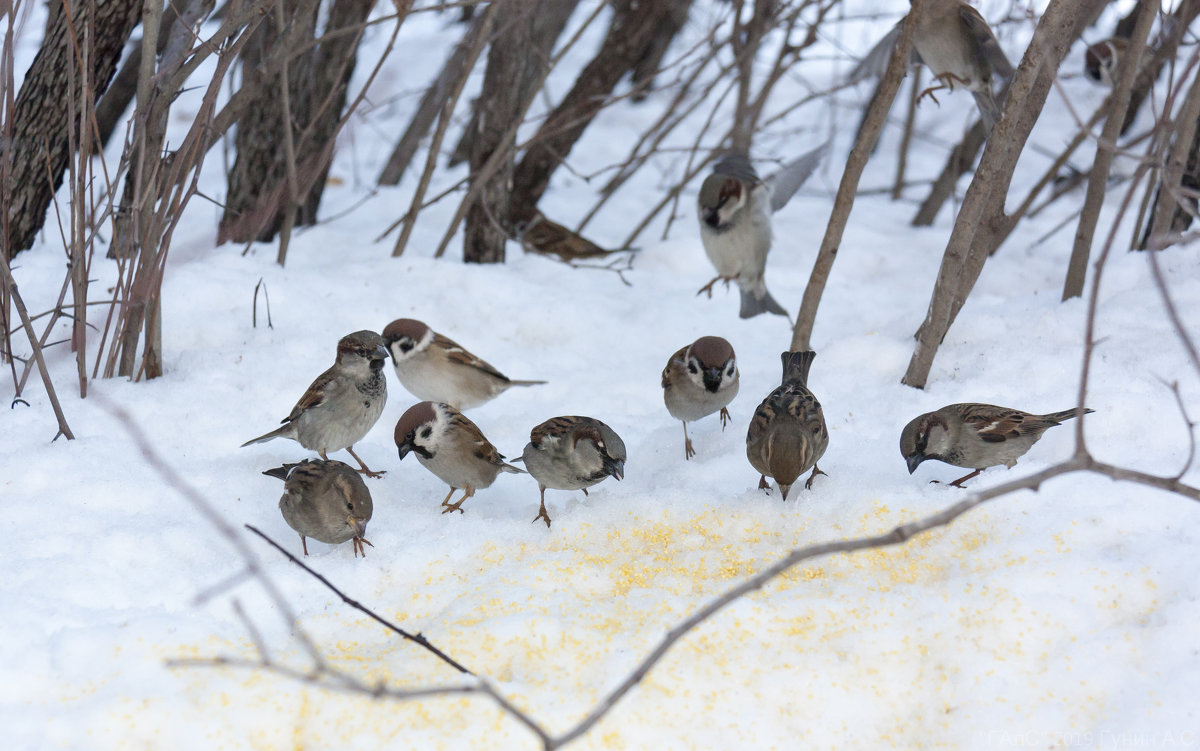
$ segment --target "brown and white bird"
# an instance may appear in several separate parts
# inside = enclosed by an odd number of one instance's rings
[[[305,460],[298,464],[285,464],[281,467],[264,471],[264,475],[276,477],[285,481],[285,491],[279,502],[279,508],[287,524],[301,536],[303,555],[308,556],[306,538],[312,538],[333,546],[351,539],[355,557],[361,553],[365,558],[365,545],[372,545],[364,538],[367,522],[372,518],[373,506],[370,492],[356,470],[342,462],[334,460]]]
[[[958,86],[972,91],[986,129],[989,133],[999,114],[999,107],[995,96],[993,75],[1006,80],[1012,77],[1013,69],[988,23],[976,9],[961,0],[927,0],[913,38],[912,62],[925,64],[940,83],[922,92],[921,97],[928,95],[936,101],[933,92]],[[870,77],[882,75],[906,19],[902,20],[874,46],[847,77],[846,84],[852,84]]]
[[[383,330],[383,337],[392,355],[395,371],[402,385],[418,399],[445,403],[463,411],[483,404],[514,386],[544,385],[545,381],[509,379],[491,365],[448,338],[435,332],[424,323],[413,319],[396,319]]]
[[[747,157],[736,153],[727,154],[715,163],[712,173],[703,182],[698,198],[698,212],[702,244],[718,275],[696,293],[707,292],[711,297],[712,287],[717,281],[736,282],[741,293],[740,318],[750,318],[766,312],[787,316],[787,311],[768,293],[764,279],[766,262],[772,243],[771,214],[783,207],[819,164],[828,147],[820,146],[786,165],[766,180],[760,179]]]
[[[941,82],[940,86],[925,90],[930,95],[940,87],[952,90],[957,85],[972,91],[986,128],[989,132],[1000,113],[993,87],[993,72],[1004,79],[1011,78],[1013,70],[988,23],[976,9],[961,0],[928,0],[913,37],[913,48],[922,61]]]
[[[585,496],[588,488],[611,476],[619,480],[623,479],[626,451],[623,441],[610,427],[595,418],[576,416],[563,416],[549,419],[531,430],[530,442],[525,446],[522,458],[529,473],[539,484],[541,503],[540,511],[533,521],[543,520],[549,529],[551,522],[545,506],[545,492],[547,488],[569,490],[583,489]]]
[[[783,373],[782,384],[763,400],[753,416],[747,435],[747,456],[752,466],[761,474],[758,488],[770,490],[766,478],[770,475],[776,482],[785,501],[797,477],[811,468],[812,472],[804,486],[810,490],[816,475],[824,473],[816,465],[827,449],[829,437],[821,405],[807,386],[807,379],[815,351],[782,352]]]
[[[1084,64],[1084,73],[1087,78],[1095,83],[1112,88],[1120,73],[1118,68],[1128,50],[1128,40],[1121,37],[1112,37],[1090,45],[1085,49]]]
[[[687,422],[696,420],[719,411],[723,431],[730,418],[727,406],[739,392],[739,374],[733,349],[727,340],[714,336],[705,336],[673,353],[662,373],[661,385],[664,391],[664,401],[670,415],[682,421],[685,438],[685,459],[689,459],[696,453],[687,432]]]
[[[937,460],[956,466],[974,469],[970,473],[950,483],[954,487],[963,487],[962,483],[978,475],[986,468],[1002,464],[1010,468],[1040,439],[1046,430],[1078,415],[1078,410],[1073,409],[1042,415],[1028,413],[1020,410],[979,403],[957,403],[919,416],[910,421],[903,429],[900,441],[900,448],[911,475],[924,460]]]
[[[329,452],[346,449],[361,466],[359,471],[371,477],[381,476],[385,472],[372,472],[353,451],[353,445],[363,438],[375,424],[382,413],[387,399],[386,379],[381,369],[389,353],[378,333],[364,330],[345,336],[337,344],[337,361],[312,383],[284,420],[282,427],[244,443],[242,447],[279,438],[290,438],[300,443],[304,448],[316,451],[325,461]]]
[[[412,406],[401,416],[396,425],[394,436],[401,461],[410,452],[414,452],[422,465],[451,488],[442,504],[444,513],[455,511],[463,513],[462,504],[479,489],[490,487],[500,472],[521,473],[525,471],[504,462],[504,456],[487,440],[478,426],[449,404],[425,401]],[[454,505],[448,502],[458,489],[464,490],[464,494]]]

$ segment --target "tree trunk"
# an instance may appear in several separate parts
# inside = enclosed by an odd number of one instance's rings
[[[669,15],[672,6],[665,2],[637,2],[633,0],[614,0],[614,15],[606,38],[595,56],[582,71],[571,89],[540,127],[513,175],[511,206],[511,219],[517,223],[531,221],[536,215],[536,206],[547,187],[554,171],[567,156],[588,125],[607,102],[620,79],[636,65],[641,54],[650,44],[660,23]]]
[[[1079,3],[1073,0],[1052,0],[1035,31],[1033,38],[1010,85],[1009,94],[960,209],[944,255],[927,314],[903,382],[916,388],[924,388],[937,349],[974,284],[988,255],[987,227],[992,222],[1004,222],[1004,204],[1016,162],[1043,107],[1062,60],[1075,36],[1075,27],[1081,16]]]
[[[917,22],[927,6],[927,0],[915,0],[889,58],[886,71],[882,77],[870,102],[850,153],[840,181],[833,208],[804,293],[789,347],[789,351],[800,351],[812,349],[811,341],[816,315],[854,203],[860,178],[874,149],[906,70]]]
[[[642,102],[653,87],[654,79],[660,68],[671,43],[686,24],[693,0],[663,0],[668,6],[668,12],[660,20],[649,43],[639,56],[632,69],[632,83],[634,88],[633,101]]]
[[[1109,98],[1109,109],[1097,147],[1092,168],[1089,174],[1085,201],[1081,211],[1063,289],[1062,300],[1082,296],[1088,261],[1095,231],[1106,192],[1110,169],[1116,150],[1116,142],[1130,102],[1130,95],[1137,73],[1132,64],[1141,60],[1147,36],[1161,4],[1157,0],[1139,3],[1138,19],[1125,53],[1126,63],[1118,67],[1118,79]]]
[[[319,153],[325,155],[315,177],[305,193],[298,211],[297,224],[303,226],[315,224],[319,205],[334,152],[332,142],[336,137],[347,98],[348,87],[357,63],[357,55],[363,27],[376,0],[334,0],[325,34],[359,27],[356,31],[337,34],[323,41],[315,53],[314,95],[312,100],[318,108],[298,147],[299,153]]]
[[[290,208],[287,188],[287,158],[281,146],[284,123],[282,82],[280,74],[263,75],[261,69],[271,57],[294,55],[294,50],[279,43],[288,34],[269,18],[258,29],[243,53],[242,87],[253,91],[254,104],[239,119],[235,137],[236,158],[228,180],[228,191],[218,231],[218,242],[272,241],[282,222],[282,209]],[[313,92],[313,60],[309,54],[295,57],[289,67],[288,91],[292,120],[288,125],[296,138],[306,125]],[[284,4],[287,28],[301,27],[300,44],[311,44],[314,36],[318,0],[287,0]]]
[[[378,179],[380,185],[397,185],[417,151],[421,141],[435,122],[457,80],[470,73],[464,67],[471,51],[478,45],[484,43],[483,34],[485,26],[481,21],[482,16],[475,16],[470,28],[457,45],[436,79],[426,91],[405,132],[390,156]],[[465,155],[467,138],[461,141]],[[469,124],[463,134],[470,133],[473,129]]]
[[[500,16],[505,20],[491,43],[481,95],[476,103],[475,131],[472,136],[469,159],[473,183],[496,149],[503,146],[510,125],[522,120],[542,80],[555,43],[579,0],[498,0],[508,5]],[[468,208],[464,233],[464,260],[468,262],[493,263],[504,262],[506,239],[513,234],[514,224],[509,211],[515,156],[510,153],[503,163],[480,187],[477,200]]]
[[[24,80],[13,110],[13,149],[6,149],[2,158],[11,159],[7,184],[0,187],[0,205],[7,207],[9,236],[0,240],[8,258],[30,247],[44,223],[46,212],[54,193],[60,185],[69,159],[69,133],[78,131],[78,120],[70,120],[67,97],[68,68],[77,64],[71,28],[79,38],[79,48],[90,51],[89,72],[79,80],[92,80],[97,95],[106,89],[116,69],[121,52],[138,20],[141,3],[134,0],[112,0],[102,3],[76,1],[70,4],[68,13],[52,12],[45,37]]]

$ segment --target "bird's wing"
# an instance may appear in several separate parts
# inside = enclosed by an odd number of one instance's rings
[[[1004,79],[1010,79],[1013,73],[1013,68],[999,44],[990,26],[980,13],[973,7],[962,2],[959,6],[959,13],[965,27],[977,42],[979,51],[986,62],[997,75]]]
[[[771,211],[775,212],[784,207],[797,190],[815,170],[828,150],[828,143],[815,148],[786,164],[777,172],[770,176],[766,181],[771,190]]]
[[[686,345],[673,354],[664,368],[662,374],[661,386],[665,389],[669,387],[668,375],[671,368],[674,363],[678,362],[683,363],[684,357],[689,345]]]
[[[883,36],[859,62],[843,81],[843,85],[848,86],[854,85],[866,79],[882,76],[885,71],[894,47],[899,38],[906,17],[900,20],[888,33]],[[914,46],[910,54],[910,63],[920,63],[921,59]]]
[[[469,352],[452,340],[440,334],[435,334],[433,345],[443,350],[447,358],[452,362],[473,368],[489,375],[506,383],[509,379],[488,363]]]
[[[997,407],[990,405],[977,404],[969,406],[962,411],[963,423],[982,440],[991,443],[998,443],[1031,432],[1026,419],[1033,416],[1019,410]]]
[[[289,415],[281,422],[285,423],[295,420],[302,413],[323,403],[326,399],[328,389],[336,377],[335,367],[332,367],[319,376],[314,381],[293,408]]]

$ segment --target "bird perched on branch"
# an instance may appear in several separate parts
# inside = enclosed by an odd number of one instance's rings
[[[764,279],[766,260],[772,244],[771,214],[783,207],[816,168],[828,148],[820,146],[787,164],[767,179],[760,179],[746,156],[734,153],[727,154],[715,163],[712,173],[703,182],[698,198],[698,212],[702,245],[719,275],[698,291],[710,294],[716,281],[736,282],[741,293],[740,318],[750,318],[766,312],[787,316],[787,312],[768,292]]]
[[[728,341],[720,337],[704,336],[673,354],[662,372],[661,384],[664,391],[664,401],[670,414],[682,422],[685,435],[685,459],[690,459],[695,453],[687,431],[687,423],[719,411],[723,431],[730,417],[727,407],[737,394],[739,387],[739,375],[733,349]]]
[[[1073,409],[1042,415],[982,403],[957,403],[914,418],[903,429],[899,446],[911,474],[925,460],[938,460],[955,466],[974,469],[970,473],[950,483],[954,487],[963,487],[965,481],[978,475],[986,468],[1002,464],[1010,468],[1039,440],[1047,429],[1079,415],[1079,410]],[[1084,409],[1083,413],[1092,413],[1092,409]]]
[[[370,477],[377,477],[385,473],[371,471],[353,451],[353,445],[363,438],[379,419],[386,402],[386,381],[381,368],[388,355],[383,339],[375,332],[363,330],[346,336],[338,341],[336,362],[311,384],[278,429],[244,443],[242,447],[279,438],[288,438],[298,441],[305,449],[314,450],[325,460],[328,452],[346,449],[360,465],[360,471]]]
[[[816,466],[828,446],[829,436],[820,403],[806,385],[815,351],[782,352],[783,376],[781,385],[765,398],[754,413],[747,435],[747,456],[752,466],[761,473],[759,489],[770,490],[766,478],[770,475],[776,482],[785,501],[797,477],[811,468],[812,472],[804,486],[810,490],[816,475],[825,473]]]
[[[500,472],[525,473],[521,469],[506,463],[494,445],[487,440],[478,426],[449,404],[425,401],[410,407],[397,422],[394,435],[401,461],[410,452],[416,453],[419,463],[451,487],[442,504],[444,513],[455,511],[463,512],[461,505],[479,489],[490,487]],[[464,489],[464,495],[454,505],[448,502],[458,489]]]
[[[511,380],[491,365],[448,338],[435,332],[423,322],[412,319],[397,319],[386,326],[382,335],[392,356],[396,374],[402,385],[418,399],[448,404],[460,410],[468,409],[486,403],[513,386],[527,386],[545,384],[538,380]]]
[[[364,537],[366,526],[373,513],[373,505],[370,493],[357,471],[344,463],[334,460],[305,460],[298,464],[288,464],[262,473],[285,481],[285,491],[279,502],[279,508],[287,524],[301,536],[303,555],[308,556],[306,537],[332,545],[351,540],[355,558],[361,553],[365,557],[365,545],[372,545]]]
[[[999,114],[999,106],[995,98],[993,74],[1005,80],[1011,78],[1013,69],[988,23],[977,10],[961,0],[928,0],[914,32],[910,62],[924,63],[940,83],[921,92],[921,97],[929,96],[937,102],[934,92],[959,86],[972,91],[986,129],[989,133]],[[850,84],[883,74],[905,21],[904,18],[874,46],[847,78],[846,83]]]
[[[533,521],[543,520],[549,529],[551,522],[545,506],[545,492],[547,488],[570,490],[582,489],[586,496],[588,488],[611,476],[620,481],[623,477],[626,451],[623,441],[610,427],[595,418],[576,416],[565,416],[549,419],[531,430],[530,442],[525,446],[522,458],[529,473],[539,484],[541,504],[539,513]]]

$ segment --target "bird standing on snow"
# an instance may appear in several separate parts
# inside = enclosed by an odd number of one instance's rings
[[[370,477],[377,477],[385,473],[371,471],[353,451],[353,445],[364,437],[379,419],[386,402],[386,381],[381,368],[388,355],[383,339],[374,332],[364,330],[345,336],[338,342],[336,363],[313,382],[278,429],[244,443],[242,447],[279,438],[291,438],[307,449],[317,451],[324,461],[328,452],[346,449],[360,465],[360,471]]]
[[[576,416],[564,416],[550,419],[532,429],[529,443],[525,446],[522,458],[529,473],[539,484],[541,503],[540,511],[533,521],[543,520],[549,529],[551,522],[545,506],[545,492],[547,488],[570,490],[582,489],[586,496],[588,488],[612,475],[619,481],[623,478],[626,450],[623,441],[610,427],[595,418]]]
[[[779,172],[762,181],[747,158],[740,154],[728,154],[715,163],[712,174],[703,181],[698,198],[698,212],[703,246],[718,275],[697,293],[706,292],[711,296],[712,286],[718,281],[736,281],[741,294],[740,317],[749,318],[767,312],[787,316],[787,311],[768,293],[764,279],[766,260],[772,244],[771,214],[783,207],[818,165],[827,148],[821,146],[788,163]]]
[[[911,475],[924,460],[938,460],[958,467],[973,468],[972,472],[950,483],[954,487],[963,487],[962,483],[978,475],[986,468],[1002,464],[1009,468],[1037,442],[1046,430],[1078,415],[1078,410],[1072,409],[1044,415],[1037,415],[1013,409],[978,403],[958,403],[916,417],[903,428],[900,447]]]
[[[442,503],[444,513],[455,511],[463,512],[461,505],[479,489],[490,487],[500,472],[521,473],[525,471],[504,462],[504,458],[484,436],[478,426],[449,404],[424,401],[417,404],[407,410],[397,422],[394,435],[401,461],[410,451],[416,453],[419,463],[450,486],[450,491]],[[451,496],[459,489],[464,489],[464,494],[455,505],[449,503]]]
[[[704,336],[673,354],[662,372],[661,384],[664,391],[664,401],[670,414],[682,422],[685,435],[685,459],[690,459],[695,453],[687,431],[687,421],[694,421],[719,411],[723,431],[730,418],[727,406],[739,392],[739,375],[733,349],[728,341],[720,337]]]
[[[423,322],[412,319],[396,319],[383,330],[383,337],[392,355],[395,371],[402,385],[419,399],[448,404],[460,410],[468,409],[484,404],[513,386],[541,385],[546,381],[511,380],[489,364],[448,338],[435,332]]]
[[[285,481],[285,491],[279,502],[279,508],[287,524],[301,536],[303,553],[308,556],[306,541],[308,537],[332,545],[351,540],[355,556],[365,555],[364,545],[372,545],[364,537],[367,522],[372,518],[373,508],[370,492],[356,470],[339,461],[306,460],[298,464],[285,464],[279,468],[263,471],[264,475],[276,477]]]
[[[827,449],[829,437],[820,403],[806,385],[815,351],[782,352],[783,373],[782,384],[763,400],[754,414],[747,435],[747,456],[752,466],[761,474],[758,488],[768,490],[767,475],[775,480],[785,501],[795,480],[811,467],[812,472],[804,486],[810,490],[816,475],[824,473],[816,465]]]

